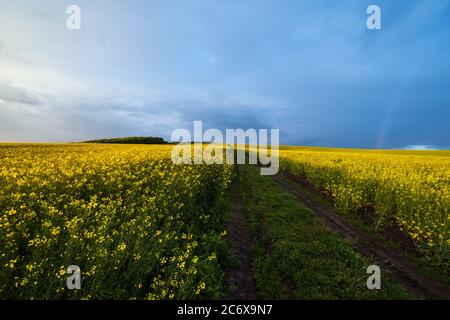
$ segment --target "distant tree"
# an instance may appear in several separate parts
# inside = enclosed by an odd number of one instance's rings
[[[159,137],[125,137],[123,138],[101,139],[85,141],[82,142],[85,143],[99,143],[118,144],[167,144],[167,143],[163,138]]]

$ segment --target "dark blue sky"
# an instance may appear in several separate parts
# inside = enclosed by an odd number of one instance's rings
[[[331,1],[208,0],[120,1],[101,0],[77,1],[0,1],[0,141],[74,141],[93,138],[135,135],[161,135],[168,139],[172,130],[179,128],[191,128],[194,120],[204,120],[204,127],[224,128],[279,128],[282,144],[385,148],[450,148],[450,4],[449,0]],[[81,30],[66,30],[66,7],[71,4],[79,5],[82,13]],[[367,8],[370,3],[381,7],[381,30],[366,29]]]

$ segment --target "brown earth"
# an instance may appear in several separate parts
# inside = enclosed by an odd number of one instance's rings
[[[252,234],[248,221],[244,211],[243,200],[239,195],[235,194],[232,199],[233,203],[233,210],[230,219],[227,223],[228,235],[228,240],[235,258],[238,265],[228,270],[226,274],[226,281],[230,289],[230,293],[233,299],[242,300],[253,300],[257,299],[256,291],[252,276],[252,258],[251,254]]]

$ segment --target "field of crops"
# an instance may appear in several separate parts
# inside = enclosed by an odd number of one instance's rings
[[[224,273],[230,262],[230,248],[226,238],[227,231],[224,221],[230,200],[230,190],[236,169],[231,165],[175,165],[171,159],[172,145],[54,144],[0,144],[0,299],[154,299],[225,298]],[[450,274],[450,152],[367,151],[351,149],[338,149],[282,147],[280,155],[281,169],[303,177],[317,189],[329,194],[338,212],[356,216],[368,211],[372,214],[374,230],[382,230],[392,224],[397,225],[416,245],[427,261],[445,274]],[[80,266],[83,275],[81,290],[67,290],[67,268],[71,265]],[[311,274],[309,281],[321,282]],[[287,257],[295,257],[295,252],[286,252]],[[269,216],[276,217],[274,212],[264,212]],[[303,297],[306,292],[299,292],[298,296]],[[267,208],[272,206],[267,199]]]
[[[305,178],[319,190],[326,191],[332,198],[337,210],[345,213],[358,214],[363,209],[373,209],[375,227],[381,229],[391,223],[397,224],[415,243],[428,260],[446,273],[450,274],[450,155],[447,151],[422,152],[418,151],[368,151],[352,149],[347,150],[316,148],[306,148],[286,147],[281,151],[280,168]]]
[[[0,148],[0,299],[36,298],[140,298],[155,299],[221,297],[223,270],[220,264],[226,251],[221,209],[232,180],[233,167],[228,165],[174,165],[170,158],[171,146],[105,145],[25,145],[3,144]],[[82,289],[69,291],[66,287],[66,270],[69,265],[78,265],[82,271]]]

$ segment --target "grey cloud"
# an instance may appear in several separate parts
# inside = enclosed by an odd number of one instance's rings
[[[10,60],[22,63],[31,66],[36,65],[29,60],[24,58],[20,55],[19,50],[14,51],[9,48],[5,42],[0,42],[0,57],[2,57],[8,60]],[[1,84],[1,79],[0,81],[0,86]]]
[[[43,98],[39,95],[33,91],[18,87],[14,86],[4,82],[0,82],[0,99],[6,102],[33,105],[39,105],[43,103]]]
[[[48,99],[43,107],[38,109],[32,116],[21,113],[20,108],[9,108],[10,117],[20,118],[26,129],[29,137],[39,137],[39,141],[76,141],[100,138],[106,138],[133,135],[155,135],[170,140],[172,131],[178,128],[192,129],[194,120],[202,120],[204,129],[215,128],[222,130],[229,128],[257,128],[270,128],[274,127],[268,120],[267,107],[238,101],[216,100],[204,100],[196,98],[178,99],[166,96],[154,100],[136,99],[129,102],[123,101],[116,97],[100,98],[95,99],[81,97],[74,102]],[[8,127],[2,127],[0,133],[4,137],[8,137]],[[45,126],[47,130],[46,135],[42,136],[42,130]],[[19,100],[15,94],[15,100]]]
[[[367,2],[287,1],[281,5],[274,1],[238,1],[207,4],[203,1],[177,2],[178,11],[160,1],[136,1],[136,5],[130,6],[118,1],[107,9],[101,2],[80,1],[84,16],[82,32],[68,32],[64,27],[64,11],[57,0],[49,2],[35,1],[33,6],[45,11],[41,18],[6,3],[0,12],[2,23],[8,25],[0,31],[0,59],[12,64],[28,58],[38,80],[42,70],[55,70],[45,87],[52,97],[0,83],[0,138],[14,137],[26,140],[75,141],[93,138],[133,135],[159,135],[169,138],[172,130],[178,128],[192,129],[193,120],[203,120],[205,128],[280,128],[281,143],[357,147],[444,146],[449,140],[450,94],[448,90],[450,67],[448,56],[450,49],[448,22],[449,1],[378,1],[383,11],[383,31],[370,31],[365,28]],[[147,91],[164,92],[166,96],[155,99],[135,96]],[[11,74],[10,83],[25,87],[18,72],[17,79]],[[45,15],[53,17],[54,21],[45,21]],[[15,14],[19,19],[8,19]]]

